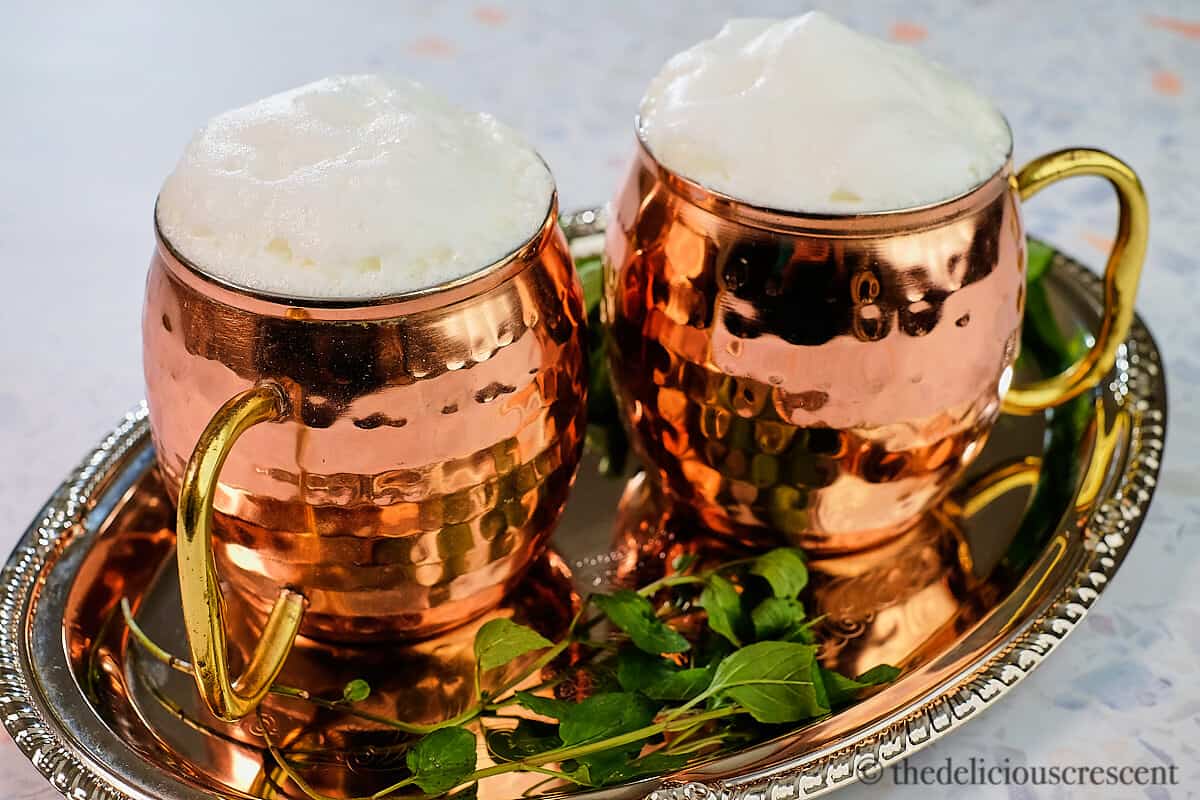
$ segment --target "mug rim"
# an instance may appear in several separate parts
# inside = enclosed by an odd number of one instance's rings
[[[639,112],[634,119],[636,148],[635,161],[639,161],[675,194],[691,204],[717,216],[755,227],[783,233],[797,233],[833,237],[891,234],[901,231],[918,231],[941,225],[968,214],[992,201],[1004,189],[1016,190],[1012,159],[1014,139],[1011,126],[1004,114],[999,114],[1008,133],[1008,150],[1001,165],[987,177],[955,195],[920,205],[878,211],[839,213],[800,211],[759,205],[709,187],[668,167],[656,157],[643,136],[642,117]]]
[[[295,309],[312,310],[315,318],[361,319],[365,315],[353,313],[367,311],[369,319],[396,316],[448,305],[482,294],[533,264],[546,239],[558,226],[558,199],[557,188],[551,172],[551,189],[546,212],[541,224],[509,252],[471,272],[453,279],[417,289],[386,295],[355,297],[315,297],[293,296],[248,287],[206,271],[178,250],[160,228],[157,196],[152,217],[157,252],[172,274],[192,284],[196,288],[230,305],[243,306],[250,304],[276,308],[278,315],[294,316]]]

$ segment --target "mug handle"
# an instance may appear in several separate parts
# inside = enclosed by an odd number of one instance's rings
[[[1074,364],[1059,375],[1036,382],[1028,387],[1012,387],[1003,398],[1002,411],[1010,414],[1031,415],[1070,400],[1095,387],[1114,366],[1118,350],[1128,334],[1134,317],[1134,302],[1144,261],[1148,237],[1148,205],[1141,182],[1129,166],[1111,154],[1096,149],[1068,149],[1045,155],[1029,163],[1015,176],[1015,186],[1022,200],[1026,200],[1050,184],[1066,178],[1083,175],[1103,177],[1115,188],[1119,205],[1118,230],[1104,273],[1104,314],[1094,345]]]
[[[224,403],[204,429],[186,467],[179,496],[177,516],[177,557],[184,618],[197,686],[211,713],[231,723],[245,716],[258,705],[281,670],[297,635],[305,604],[304,596],[289,588],[282,588],[269,614],[260,641],[240,678],[230,681],[222,599],[212,548],[213,499],[222,465],[240,435],[256,424],[286,418],[288,401],[281,388],[268,382],[241,392]]]

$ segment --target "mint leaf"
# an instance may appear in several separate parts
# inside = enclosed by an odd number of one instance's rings
[[[681,553],[673,559],[671,564],[672,570],[676,573],[683,573],[693,565],[697,561],[697,557],[695,553]]]
[[[599,752],[577,759],[570,760],[560,766],[574,781],[587,786],[596,787],[601,786],[614,775],[618,773],[630,759],[630,754],[627,749],[618,748]]]
[[[858,676],[854,681],[864,687],[875,686],[893,682],[900,675],[900,669],[889,664],[879,664],[863,673]]]
[[[820,622],[820,617],[806,622],[789,632],[785,639],[786,641],[799,642],[806,644],[814,644],[816,641],[816,636],[812,629]]]
[[[672,755],[659,752],[653,752],[640,759],[631,760],[628,753],[618,749],[601,752],[579,760],[579,766],[571,776],[592,786],[604,786],[627,782],[638,778],[674,772],[685,766],[691,756],[685,755]]]
[[[1035,239],[1027,238],[1027,261],[1026,282],[1030,284],[1038,282],[1043,276],[1052,264],[1055,253],[1053,248]]]
[[[562,719],[567,710],[576,704],[553,698],[549,698],[523,691],[517,691],[515,696],[519,705],[537,714],[558,720]]]
[[[479,628],[475,638],[474,650],[479,670],[484,672],[509,663],[515,659],[530,652],[550,647],[552,643],[534,630],[505,618],[492,619]]]
[[[801,552],[793,548],[776,548],[756,558],[750,569],[751,573],[762,577],[770,584],[773,594],[779,598],[796,598],[808,583],[808,573],[804,557]]]
[[[830,707],[839,707],[855,701],[862,690],[894,681],[901,671],[895,667],[887,664],[880,664],[868,670],[856,678],[852,679],[835,671],[821,668],[820,675],[828,696]]]
[[[626,647],[618,655],[618,679],[622,688],[631,692],[640,692],[652,699],[666,701],[682,701],[689,700],[703,693],[711,681],[714,670],[706,668],[680,669],[664,659],[649,655],[640,650]]]
[[[506,730],[488,730],[485,739],[488,750],[494,758],[500,761],[517,761],[560,747],[562,743],[557,732],[557,725],[529,719],[521,719],[515,728]]]
[[[585,306],[589,310],[601,302],[603,291],[603,281],[602,258],[598,256],[579,259],[575,261],[576,270],[579,275],[583,291]]]
[[[564,746],[600,741],[649,726],[660,706],[635,693],[615,692],[592,695],[578,704],[567,704],[560,718],[559,734]],[[636,743],[629,746],[634,750],[640,750],[642,744]]]
[[[708,624],[710,628],[736,646],[741,646],[738,630],[744,626],[743,613],[739,594],[732,583],[719,575],[714,574],[709,579],[699,598],[699,604],[707,613]]]
[[[603,741],[650,725],[659,707],[637,693],[607,693],[594,695],[574,706],[560,724],[560,735],[565,746]],[[632,757],[641,751],[644,741],[639,741],[597,752],[574,760],[571,766],[565,765],[575,779],[594,786],[620,781],[629,768]]]
[[[820,678],[815,659],[816,648],[811,645],[787,642],[759,642],[737,650],[719,663],[712,682],[705,695],[730,698],[744,708],[758,721],[765,723],[786,723],[817,717],[830,711],[828,705],[821,703],[815,684]]]
[[[354,679],[345,684],[343,691],[343,701],[349,703],[354,703],[366,700],[369,696],[371,691],[370,686],[365,680],[359,679]]]
[[[476,740],[474,735],[464,728],[455,726],[436,730],[417,741],[406,753],[406,765],[412,774],[414,781],[425,794],[436,795],[445,793],[458,785],[476,769]]]
[[[653,608],[648,600],[635,592],[623,588],[610,595],[597,595],[592,600],[614,625],[626,633],[637,647],[650,654],[686,652],[690,647],[689,642],[655,615]]]
[[[805,624],[805,611],[803,605],[797,600],[792,598],[768,597],[752,610],[751,616],[756,638],[760,640],[795,640],[795,635]]]
[[[446,796],[446,800],[478,800],[478,783],[472,783],[472,784]]]
[[[831,700],[829,690],[829,683],[826,679],[827,670],[818,664],[815,671],[818,678],[813,681],[813,686],[816,700],[816,704],[820,707],[832,710],[837,704]]]

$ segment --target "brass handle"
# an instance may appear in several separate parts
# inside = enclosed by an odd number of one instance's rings
[[[1010,389],[1003,401],[1003,412],[1028,416],[1062,403],[1095,387],[1114,366],[1118,349],[1128,335],[1134,316],[1134,302],[1143,265],[1148,239],[1148,206],[1141,182],[1130,166],[1106,152],[1090,149],[1071,149],[1045,155],[1028,164],[1016,175],[1016,185],[1022,199],[1027,199],[1050,184],[1066,178],[1083,175],[1104,177],[1115,188],[1119,205],[1119,219],[1116,237],[1104,273],[1104,314],[1095,343],[1083,357],[1061,374],[1035,383],[1027,387]]]
[[[256,708],[283,666],[298,631],[305,604],[302,594],[283,587],[271,610],[260,641],[242,675],[232,682],[229,674],[223,606],[212,549],[213,500],[221,468],[239,436],[257,423],[279,420],[286,416],[287,400],[281,389],[269,383],[246,390],[230,399],[216,413],[202,433],[185,470],[178,503],[177,524],[177,557],[184,618],[198,689],[212,713],[225,721],[236,721]]]

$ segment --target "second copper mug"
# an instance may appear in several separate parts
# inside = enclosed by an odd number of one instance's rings
[[[178,503],[178,554],[184,616],[199,688],[213,713],[234,720],[253,710],[277,674],[297,634],[340,641],[423,636],[452,627],[495,605],[539,553],[559,518],[578,465],[584,437],[586,392],[582,294],[552,202],[541,227],[515,253],[462,279],[405,295],[369,301],[308,301],[269,296],[219,282],[176,252],[159,232],[147,284],[143,321],[144,363],[151,426],[160,470]],[[239,679],[231,679],[220,580],[266,618],[261,638]]]
[[[1001,410],[1028,415],[1065,401],[1093,388],[1112,367],[1132,321],[1147,237],[1148,210],[1139,179],[1123,162],[1101,151],[1079,149],[1050,153],[1015,173],[1009,160],[988,180],[957,197],[921,208],[852,215],[814,215],[761,208],[712,191],[662,166],[640,139],[634,162],[613,203],[606,247],[604,316],[611,328],[610,361],[616,395],[655,490],[642,494],[714,531],[753,539],[778,533],[811,550],[848,551],[878,543],[903,531],[940,500],[980,450]],[[1026,247],[1018,203],[1056,180],[1078,175],[1102,176],[1115,187],[1120,207],[1119,230],[1106,268],[1104,319],[1091,349],[1064,374],[1025,388],[1011,387],[1024,303]]]

